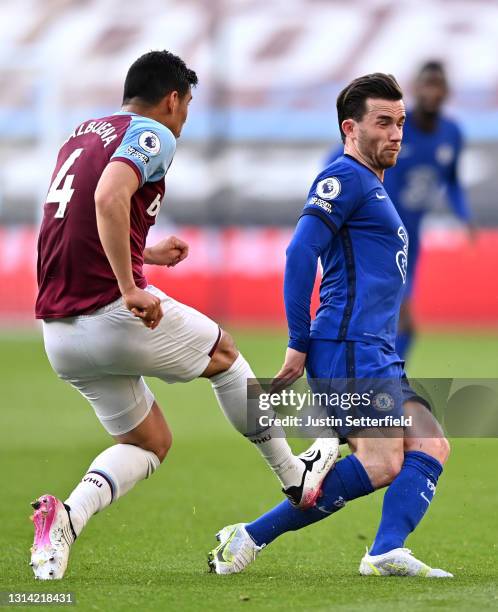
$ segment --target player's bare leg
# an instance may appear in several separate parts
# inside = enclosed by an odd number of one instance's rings
[[[159,466],[166,456],[172,442],[172,435],[167,423],[158,405],[155,401],[150,411],[142,423],[126,434],[114,436],[118,443],[103,451],[92,463],[80,482],[64,503],[51,495],[43,495],[32,504],[35,511],[32,518],[35,526],[35,536],[32,550],[31,563],[36,579],[61,579],[66,569],[71,545],[92,516],[126,493],[139,481],[149,477]]]
[[[388,430],[378,429],[371,429],[359,432],[358,437],[352,438],[348,441],[351,449],[364,468],[374,489],[382,488],[390,484],[399,473],[403,462],[403,430],[399,428],[392,428]]]
[[[405,431],[404,444],[404,449],[405,453],[411,451],[421,451],[437,459],[440,463],[444,465],[449,457],[450,451],[450,445],[444,434],[443,430],[431,412],[423,405],[416,401],[409,401],[404,403],[404,413],[406,417],[412,417],[413,425],[409,431]]]
[[[304,508],[312,506],[318,497],[323,480],[336,461],[339,451],[338,438],[318,438],[309,450],[296,457],[293,453],[286,439],[284,429],[274,426],[263,431],[248,431],[247,388],[247,379],[257,379],[244,357],[238,352],[230,335],[223,330],[220,341],[207,368],[201,377],[209,378],[211,382],[219,403],[226,417],[237,430],[254,444],[280,481],[284,491],[294,505]]]

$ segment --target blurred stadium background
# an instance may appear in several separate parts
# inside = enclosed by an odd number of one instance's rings
[[[237,324],[283,324],[281,281],[285,247],[311,182],[329,148],[338,140],[334,98],[345,82],[362,73],[377,70],[393,72],[404,87],[409,101],[411,77],[421,62],[432,57],[443,60],[448,69],[453,92],[447,110],[461,122],[468,144],[462,163],[463,178],[481,234],[476,245],[470,245],[442,203],[427,222],[416,300],[417,317],[422,325],[498,326],[498,232],[498,172],[498,4],[492,0],[353,0],[347,3],[330,0],[142,0],[139,11],[135,3],[112,0],[4,0],[0,5],[0,289],[6,295],[0,302],[0,324],[32,321],[37,223],[59,145],[81,120],[114,112],[120,105],[123,78],[130,63],[145,50],[165,47],[182,56],[198,73],[200,81],[167,183],[167,193],[155,234],[176,231],[192,243],[190,259],[173,271],[151,270],[150,278],[174,296],[222,321]],[[14,286],[16,300],[8,299]]]

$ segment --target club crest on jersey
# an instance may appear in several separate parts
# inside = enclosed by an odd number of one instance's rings
[[[159,154],[161,147],[160,138],[154,132],[146,131],[141,134],[139,138],[138,143],[144,150],[153,155]]]
[[[316,192],[319,197],[324,200],[330,200],[334,199],[340,195],[341,191],[341,184],[339,180],[335,177],[329,177],[318,182],[316,188]]]
[[[402,249],[396,253],[396,263],[402,278],[403,284],[406,284],[407,273],[408,255],[408,234],[403,226],[399,226],[397,233],[398,236],[403,243]]]
[[[394,406],[394,398],[388,393],[382,392],[375,395],[372,402],[375,408],[380,411],[386,412],[391,410]]]

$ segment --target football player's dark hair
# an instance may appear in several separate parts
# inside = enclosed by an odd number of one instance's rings
[[[197,85],[198,81],[196,73],[187,67],[184,61],[179,57],[167,51],[151,51],[141,56],[132,64],[127,73],[124,85],[123,104],[127,103],[136,98],[149,105],[157,104],[162,98],[173,91],[177,91],[181,97],[187,94],[191,86]]]
[[[441,61],[437,60],[428,60],[421,65],[418,71],[417,76],[418,77],[422,76],[425,72],[439,72],[446,79],[446,71],[444,65]]]
[[[359,77],[355,79],[341,91],[337,99],[337,112],[340,132],[342,141],[345,142],[345,135],[342,129],[342,122],[346,119],[353,119],[360,122],[366,111],[366,103],[367,98],[397,101],[403,99],[403,93],[398,83],[393,75],[382,73],[373,73]]]

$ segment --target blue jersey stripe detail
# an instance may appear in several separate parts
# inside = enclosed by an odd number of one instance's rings
[[[348,228],[344,226],[339,233],[344,254],[347,278],[347,297],[342,319],[339,330],[338,340],[346,340],[349,325],[353,312],[356,295],[356,273],[354,256],[352,243]]]
[[[346,344],[346,371],[348,379],[354,379],[356,376],[355,348],[355,342],[349,340]]]
[[[353,341],[346,341],[346,348],[345,355],[346,365],[347,387],[349,393],[354,393],[357,391],[356,384],[356,370],[355,353],[356,343]]]
[[[327,214],[327,213],[316,208],[306,207],[300,216],[300,218],[306,215],[310,215],[315,216],[322,220],[331,230],[335,234],[339,233],[337,227]]]

